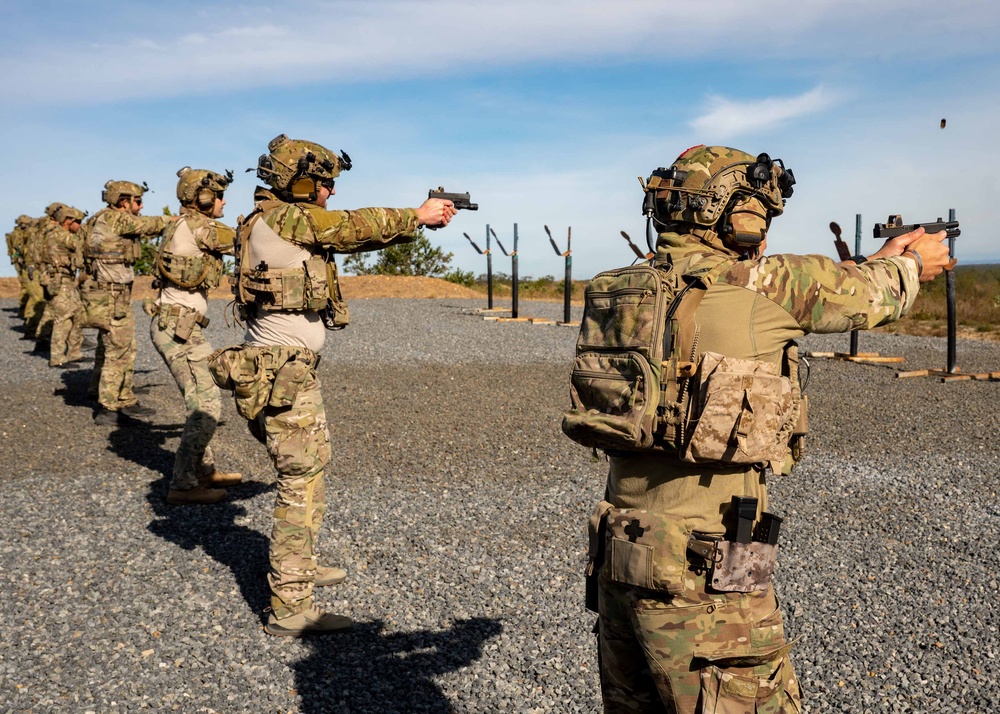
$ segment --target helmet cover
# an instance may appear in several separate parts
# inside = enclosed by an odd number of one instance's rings
[[[55,212],[53,218],[56,222],[62,224],[66,219],[71,219],[75,221],[81,221],[86,217],[87,213],[71,206],[63,205]]]
[[[722,218],[729,215],[737,204],[753,197],[758,205],[752,207],[751,213],[762,213],[768,219],[783,212],[785,202],[792,194],[795,180],[791,170],[785,168],[780,159],[774,161],[766,154],[753,155],[730,147],[700,145],[687,150],[678,157],[669,169],[657,169],[644,184],[647,195],[645,211],[661,224],[676,222],[692,224],[698,227],[711,228],[717,226]]]
[[[352,165],[349,156],[342,151],[339,156],[321,145],[310,141],[289,139],[284,133],[272,139],[268,146],[268,153],[260,155],[256,172],[259,179],[278,191],[289,195],[298,200],[311,200],[315,198],[316,186],[333,181],[343,171],[350,170]]]
[[[185,166],[176,172],[179,178],[176,191],[177,197],[182,205],[194,204],[200,192],[204,190],[212,192],[215,197],[220,197],[233,181],[233,172],[227,170],[225,175],[202,169],[195,169]]]
[[[122,197],[128,197],[137,198],[142,196],[149,188],[145,182],[141,185],[127,181],[117,181],[111,180],[106,183],[102,192],[102,200],[108,205],[112,207],[116,207]]]

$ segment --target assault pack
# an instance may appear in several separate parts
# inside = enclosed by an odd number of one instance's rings
[[[792,441],[798,458],[805,429],[804,401],[798,381],[798,354],[794,343],[787,349],[783,367],[768,362],[732,358],[712,352],[698,353],[695,313],[708,287],[734,264],[734,259],[721,256],[700,262],[696,269],[682,276],[670,263],[641,264],[599,273],[588,286],[571,379],[571,409],[563,415],[563,433],[584,446],[612,452],[631,452],[652,449],[676,453],[684,462],[769,463],[777,470],[790,470],[789,447]]]

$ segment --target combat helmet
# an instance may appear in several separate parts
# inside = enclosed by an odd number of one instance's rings
[[[17,217],[16,221],[16,225],[23,228],[28,226],[32,224],[34,220],[33,218],[25,214],[22,214]]]
[[[149,188],[145,181],[141,185],[127,181],[117,181],[111,180],[106,183],[102,192],[101,199],[110,207],[116,207],[122,197],[132,197],[134,198],[141,197]]]
[[[225,175],[202,169],[195,169],[185,166],[177,171],[178,181],[176,193],[181,205],[192,207],[201,212],[210,213],[214,208],[216,198],[221,198],[223,193],[233,181],[233,175],[232,171],[227,170]]]
[[[65,204],[58,202],[53,202],[46,207],[45,211],[45,215],[49,218],[53,220],[57,220],[56,217],[57,213],[62,209],[67,207]]]
[[[81,210],[71,206],[65,205],[61,205],[52,217],[57,223],[62,224],[65,220],[70,219],[77,221],[81,221],[87,216],[87,212]]]
[[[760,243],[765,235],[735,232],[729,218],[738,204],[752,205],[746,212],[763,212],[765,220],[781,214],[786,200],[792,195],[795,179],[791,170],[785,168],[781,159],[772,159],[765,152],[756,156],[730,147],[698,145],[683,152],[669,168],[657,168],[643,184],[645,193],[643,213],[665,229],[683,228],[703,237],[710,231],[739,247],[751,247]]]
[[[259,157],[256,174],[259,179],[271,186],[283,201],[313,201],[317,199],[319,185],[325,185],[332,188],[334,179],[343,171],[349,171],[352,166],[350,158],[343,150],[339,156],[317,143],[290,139],[284,133],[269,141],[268,152]]]

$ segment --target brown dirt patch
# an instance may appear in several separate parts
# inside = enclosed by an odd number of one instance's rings
[[[438,278],[402,276],[341,276],[342,288],[345,299],[384,298],[476,298],[482,295],[471,289]],[[138,300],[154,296],[154,292],[150,287],[151,277],[138,277],[134,285],[133,299]],[[0,278],[0,298],[16,298],[19,294],[19,284],[17,278]],[[212,291],[209,298],[229,300],[232,296],[227,285]]]

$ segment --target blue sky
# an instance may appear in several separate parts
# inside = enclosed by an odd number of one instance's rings
[[[618,233],[626,229],[640,244],[644,233],[638,178],[697,143],[723,144],[782,158],[798,177],[795,193],[770,233],[769,251],[834,254],[828,222],[839,221],[852,241],[856,213],[863,214],[863,250],[874,252],[871,226],[891,213],[926,222],[955,208],[964,228],[956,250],[963,262],[1000,261],[991,207],[1000,195],[999,163],[1000,4],[982,1],[772,0],[620,0],[613,2],[439,0],[343,2],[13,2],[6,0],[0,34],[0,120],[5,130],[0,219],[6,233],[19,213],[38,215],[55,199],[95,212],[105,180],[123,179],[150,183],[149,210],[175,205],[176,170],[182,166],[236,171],[237,181],[228,193],[227,220],[250,210],[255,178],[244,172],[279,132],[348,151],[356,167],[337,181],[336,208],[418,205],[432,186],[471,192],[481,210],[461,213],[449,228],[429,235],[462,269],[485,272],[485,261],[461,237],[466,231],[481,244],[489,222],[508,248],[514,222],[519,223],[521,275],[562,275],[562,259],[554,255],[542,228],[547,223],[561,244],[572,225],[575,278],[630,262],[632,255]],[[493,268],[509,272],[508,260],[498,253]],[[14,274],[4,255],[0,275]]]

